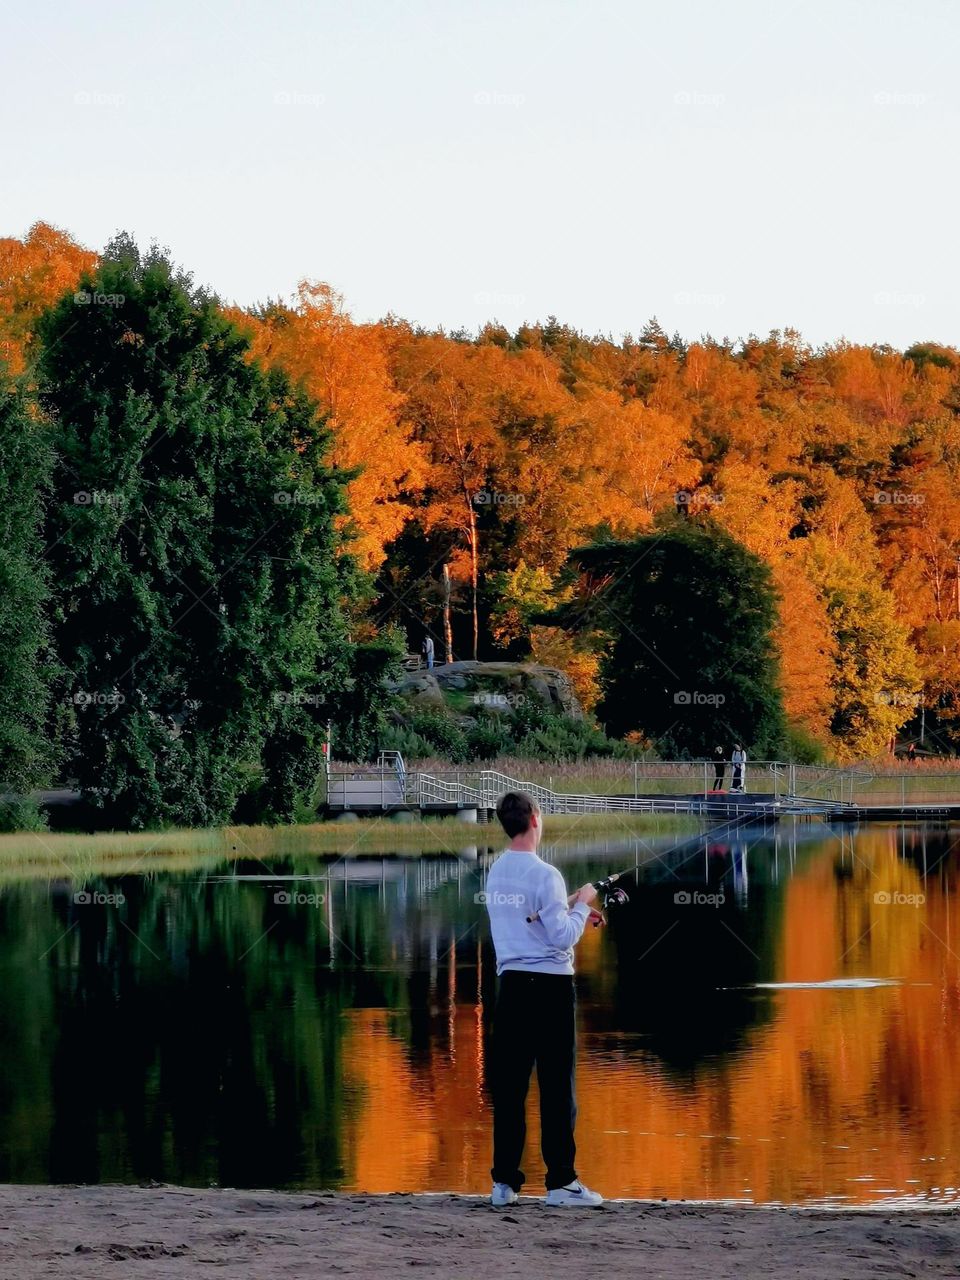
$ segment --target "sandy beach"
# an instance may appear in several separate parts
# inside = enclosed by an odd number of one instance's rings
[[[761,1277],[848,1280],[870,1277],[956,1276],[960,1270],[960,1216],[954,1212],[834,1212],[618,1201],[591,1212],[552,1210],[531,1197],[509,1211],[494,1211],[484,1199],[458,1196],[370,1196],[122,1186],[60,1187],[0,1187],[0,1278],[30,1280],[41,1277],[193,1277],[211,1273],[228,1280],[271,1280],[275,1277],[370,1277],[409,1272],[421,1277],[546,1276],[558,1271],[577,1276],[691,1278]]]

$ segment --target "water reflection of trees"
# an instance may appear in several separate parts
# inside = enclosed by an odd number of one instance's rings
[[[87,886],[125,895],[123,907],[74,904],[72,884],[19,886],[0,895],[0,1178],[17,1181],[160,1180],[197,1184],[400,1187],[465,1185],[488,1161],[487,1035],[496,979],[483,910],[474,900],[484,868],[446,857],[423,863],[337,863],[328,882],[300,882],[300,890],[326,892],[321,906],[278,904],[271,881],[218,882],[199,876],[129,877]],[[815,1153],[848,1145],[848,1127],[868,1133],[901,1180],[915,1173],[920,1154],[951,1149],[959,1075],[950,1027],[960,1027],[954,904],[957,861],[949,833],[877,828],[855,834],[812,830],[796,842],[786,826],[780,833],[697,842],[636,857],[639,886],[607,931],[589,932],[580,948],[581,1074],[585,1161],[634,1194],[690,1194],[692,1173],[671,1136],[676,1128],[735,1133],[753,1129],[782,1146],[770,1167],[706,1146],[715,1193],[734,1191],[739,1177],[781,1196],[824,1183]],[[907,985],[844,999],[806,992],[778,994],[752,989],[756,982],[820,981],[847,974],[897,974]],[[589,846],[557,856],[570,885],[626,864],[629,857]],[[621,1109],[636,1131],[613,1151],[601,1137]],[[725,894],[722,906],[677,905],[674,894],[695,889]],[[926,892],[925,910],[890,908],[877,894]],[[277,864],[277,874],[306,868]]]

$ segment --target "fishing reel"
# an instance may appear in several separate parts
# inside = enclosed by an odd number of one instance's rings
[[[594,883],[594,887],[597,891],[601,901],[602,907],[605,910],[611,907],[619,907],[629,903],[629,896],[626,890],[615,883],[621,878],[622,873],[617,873]]]
[[[623,873],[618,873],[592,883],[597,892],[601,909],[592,917],[592,923],[595,929],[607,923],[607,910],[612,907],[618,907],[628,904],[629,898],[627,891],[616,883]]]

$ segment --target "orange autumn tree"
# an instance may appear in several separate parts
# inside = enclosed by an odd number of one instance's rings
[[[901,351],[840,341],[815,350],[790,328],[735,343],[705,337],[689,345],[651,320],[637,337],[588,336],[552,318],[511,331],[493,322],[474,335],[423,331],[393,319],[358,325],[330,285],[303,283],[290,303],[228,314],[250,334],[255,356],[285,367],[320,403],[332,426],[334,462],[357,473],[350,486],[352,548],[364,568],[379,576],[382,610],[391,611],[391,585],[403,584],[404,609],[420,624],[438,608],[441,563],[453,579],[452,607],[463,611],[463,652],[526,652],[562,663],[590,701],[593,655],[525,621],[530,590],[559,590],[568,551],[599,536],[633,537],[654,526],[680,490],[693,495],[685,508],[693,520],[709,514],[770,566],[780,597],[777,635],[786,708],[792,723],[844,759],[862,758],[899,735],[920,736],[915,670],[922,674],[926,731],[960,739],[960,522],[954,498],[960,478],[960,354],[930,340]],[[75,285],[96,256],[52,226],[39,222],[25,237],[0,240],[0,357],[15,373],[29,369],[33,331],[43,311]],[[895,695],[906,702],[888,709],[882,699]],[[499,594],[501,582],[519,583],[516,591]]]
[[[471,654],[477,658],[479,641],[480,516],[485,507],[495,508],[507,501],[512,508],[518,508],[517,491],[496,488],[496,474],[506,452],[504,440],[496,425],[498,401],[505,378],[505,355],[497,346],[475,346],[438,335],[425,338],[413,338],[396,352],[398,378],[407,389],[405,420],[425,449],[429,462],[426,502],[418,514],[426,536],[455,537],[450,563],[457,576],[469,582],[471,621]]]
[[[93,269],[98,255],[83,248],[66,233],[44,222],[36,222],[22,240],[14,238],[0,238],[0,358],[14,375],[22,372],[28,361],[38,318],[64,294],[75,289],[83,273]]]
[[[701,476],[701,466],[689,448],[689,430],[686,424],[668,413],[649,407],[636,398],[625,402],[613,392],[593,391],[582,403],[589,470],[583,482],[590,499],[590,515],[584,517],[584,525],[606,522],[617,535],[629,537],[651,527],[656,512],[674,503],[677,492],[687,492],[695,488]]]
[[[328,285],[302,281],[293,306],[273,305],[256,315],[230,309],[229,316],[251,336],[252,353],[268,364],[279,364],[303,384],[328,416],[333,435],[332,461],[341,468],[359,471],[349,485],[351,549],[365,569],[376,570],[384,560],[387,544],[398,536],[411,514],[411,503],[421,494],[426,475],[424,455],[402,419],[404,393],[393,381],[388,360],[388,345],[381,326],[355,324],[344,308],[343,298]]]

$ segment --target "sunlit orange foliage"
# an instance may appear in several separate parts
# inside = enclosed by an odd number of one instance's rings
[[[383,561],[386,545],[399,534],[410,514],[406,503],[420,493],[425,478],[424,455],[400,420],[405,397],[390,375],[384,336],[377,326],[355,324],[343,307],[343,298],[328,286],[304,281],[292,307],[273,306],[261,317],[233,310],[227,314],[250,334],[253,353],[269,364],[280,364],[305,386],[327,416],[334,438],[332,461],[345,469],[360,469],[349,485],[350,525],[355,535],[350,547],[366,568],[376,568]]]
[[[0,239],[0,358],[14,374],[22,372],[26,364],[37,322],[42,313],[65,293],[74,290],[83,272],[91,270],[96,261],[96,254],[81,247],[66,233],[44,222],[38,222],[32,226],[24,239],[8,238]]]

